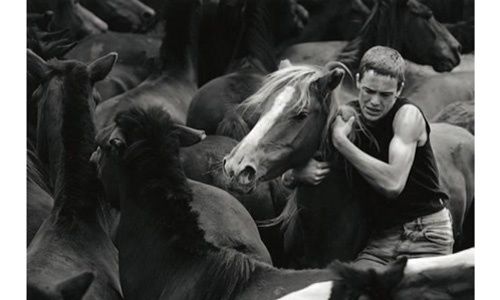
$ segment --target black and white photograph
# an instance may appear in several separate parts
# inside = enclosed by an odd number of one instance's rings
[[[495,27],[495,8],[481,1],[481,11],[492,10],[491,16],[477,13],[475,0],[25,0],[1,27],[10,34],[3,46],[18,55],[1,54],[9,63],[3,78],[7,118],[2,127],[15,139],[18,163],[5,154],[5,202],[16,202],[15,212],[7,206],[4,213],[17,221],[2,220],[7,234],[3,248],[14,253],[19,263],[5,268],[4,283],[17,282],[2,299],[54,300],[226,300],[239,299],[272,300],[444,300],[495,299],[494,292],[477,293],[482,287],[495,288],[494,262],[500,245],[486,244],[497,241],[497,210],[488,203],[498,202],[495,162],[498,112],[496,74],[498,59],[482,49],[497,55],[495,44],[476,43],[475,32],[484,40],[496,40]],[[475,78],[475,66],[492,71]],[[475,262],[492,269],[477,273]],[[481,109],[476,114],[476,86]],[[2,133],[6,149],[10,138]],[[2,254],[11,263],[14,256]]]

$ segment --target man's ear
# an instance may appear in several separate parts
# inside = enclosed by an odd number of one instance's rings
[[[360,89],[360,74],[358,73],[356,73],[356,85],[357,89]]]
[[[396,93],[396,97],[399,97],[402,92],[402,91],[404,87],[404,80],[399,86],[399,87]]]

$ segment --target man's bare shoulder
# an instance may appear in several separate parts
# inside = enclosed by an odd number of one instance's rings
[[[415,141],[420,141],[427,138],[426,129],[426,125],[424,117],[419,109],[415,106],[411,104],[405,104],[398,110],[394,118],[393,124],[394,134],[399,137],[408,142]]]

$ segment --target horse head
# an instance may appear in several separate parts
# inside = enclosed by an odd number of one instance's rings
[[[103,129],[97,134],[96,139],[98,146],[96,150],[92,155],[90,159],[96,165],[98,172],[98,177],[102,182],[108,202],[116,208],[120,207],[120,198],[119,181],[115,175],[124,173],[122,169],[125,149],[133,148],[131,145],[138,142],[136,138],[131,134],[125,134],[128,132],[133,132],[133,128],[123,129],[124,124],[130,124],[124,121],[125,116],[139,118],[150,115],[161,120],[168,119],[165,123],[169,124],[168,131],[173,133],[173,139],[174,143],[181,147],[188,147],[203,140],[206,136],[205,132],[172,122],[168,113],[160,108],[153,107],[146,111],[134,106],[125,113],[121,113],[115,118],[121,125],[115,123]],[[149,132],[142,132],[143,136]],[[176,148],[173,144],[169,148]],[[160,140],[161,136],[156,138]]]
[[[128,32],[142,32],[148,29],[153,25],[155,17],[155,11],[145,4],[138,0],[81,0],[82,4],[108,23],[110,30]]]
[[[54,14],[51,26],[55,29],[61,29],[70,28],[74,38],[76,39],[80,39],[88,35],[102,33],[108,30],[107,24],[84,7],[80,5],[79,0],[53,0],[51,4]]]
[[[460,63],[460,59],[461,45],[451,34],[444,25],[438,22],[434,17],[431,10],[426,6],[417,0],[390,0],[393,1],[398,1],[399,12],[395,12],[399,15],[400,21],[391,25],[405,29],[400,31],[401,47],[402,53],[405,53],[405,58],[421,64],[430,65],[438,72],[449,71]],[[389,1],[381,1],[382,3]]]
[[[42,161],[50,166],[51,171],[50,178],[55,181],[57,167],[56,165],[61,153],[61,137],[60,132],[62,123],[64,107],[66,104],[77,105],[90,109],[89,113],[93,115],[99,96],[93,88],[94,83],[105,78],[112,68],[117,58],[117,53],[111,53],[87,64],[73,60],[54,60],[46,61],[31,51],[27,49],[27,62],[28,72],[40,85],[35,91],[28,104],[28,110],[33,112],[31,123],[36,124],[37,132],[37,151]],[[72,104],[73,101],[86,103],[76,103]]]
[[[238,185],[242,192],[249,192],[255,188],[257,181],[265,181],[280,175],[287,169],[305,163],[314,153],[318,149],[328,116],[336,109],[336,102],[331,100],[331,93],[341,82],[347,70],[345,66],[339,63],[329,63],[326,67],[306,66],[292,66],[283,68],[269,75],[260,90],[243,102],[241,106],[253,113],[260,113],[261,117],[250,132],[231,152],[224,160],[224,168],[225,174]]]

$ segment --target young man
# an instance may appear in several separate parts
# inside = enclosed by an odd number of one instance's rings
[[[356,76],[356,81],[359,92],[358,100],[350,103],[359,113],[361,121],[370,134],[364,136],[355,145],[347,137],[352,129],[354,117],[346,121],[341,116],[337,117],[333,125],[332,136],[334,146],[355,170],[355,185],[370,206],[374,228],[367,246],[358,256],[355,263],[365,267],[375,267],[386,264],[399,256],[418,257],[451,254],[454,242],[450,215],[444,204],[448,197],[440,190],[438,170],[429,138],[430,130],[429,124],[418,107],[405,99],[399,98],[404,85],[404,60],[396,50],[385,47],[377,46],[368,50],[361,59],[359,72]],[[328,163],[311,159],[305,166],[286,173],[283,178],[285,184],[297,183],[317,185],[329,172]]]

